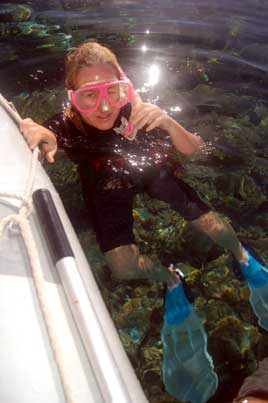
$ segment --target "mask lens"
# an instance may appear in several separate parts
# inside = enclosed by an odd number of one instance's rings
[[[92,89],[85,88],[80,90],[76,92],[76,101],[78,106],[82,109],[93,109],[96,105],[99,98],[99,89],[96,88]]]
[[[107,93],[109,100],[110,101],[112,105],[120,107],[120,106],[128,101],[130,97],[130,92],[129,85],[126,83],[112,83],[107,89]]]
[[[109,84],[106,83],[93,86],[86,86],[77,90],[73,92],[73,103],[79,110],[89,112],[93,112],[98,106],[100,101],[100,97],[104,96],[108,102],[110,104],[115,107],[120,108],[130,101],[131,97],[132,91],[131,87],[128,82],[114,82]]]

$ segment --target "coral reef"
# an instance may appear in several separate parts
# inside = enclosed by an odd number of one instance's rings
[[[72,35],[61,31],[60,25],[52,24],[42,24],[36,21],[35,13],[33,9],[26,5],[5,3],[1,4],[0,17],[0,41],[1,60],[0,65],[9,63],[7,62],[12,62],[22,56],[29,55],[33,56],[51,52],[55,53],[65,51],[72,46],[71,45]],[[3,40],[6,43],[1,43]]]

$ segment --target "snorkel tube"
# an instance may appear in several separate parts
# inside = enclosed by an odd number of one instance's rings
[[[128,121],[128,125],[126,129],[125,129],[123,134],[121,131],[120,135],[121,134],[127,139],[131,141],[135,139],[138,130],[134,127],[134,126],[132,122]],[[130,103],[133,101],[141,101],[141,99],[139,95],[134,88],[133,84],[132,83],[121,68],[119,68],[120,78],[128,81],[132,89]],[[117,129],[120,130],[120,129],[121,128]]]

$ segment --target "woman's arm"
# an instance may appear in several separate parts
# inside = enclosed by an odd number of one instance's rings
[[[158,106],[148,103],[144,103],[139,101],[132,104],[132,110],[130,120],[138,130],[146,126],[145,130],[150,131],[157,127],[167,131],[176,149],[183,154],[187,155],[191,155],[195,153],[200,152],[201,148],[204,144],[203,140],[199,136],[188,131],[184,128],[176,121],[158,107]]]
[[[42,155],[46,158],[48,162],[53,163],[54,161],[54,157],[57,151],[57,141],[55,136],[53,132],[43,126],[39,125],[30,118],[25,118],[27,119],[22,120],[20,124],[20,129],[26,141],[31,149],[33,149],[40,144]]]

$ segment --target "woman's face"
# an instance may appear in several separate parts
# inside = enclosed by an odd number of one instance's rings
[[[94,127],[101,130],[107,130],[112,128],[121,110],[117,108],[110,105],[106,99],[103,99],[100,104],[97,110],[93,112],[89,113],[85,113],[79,112],[85,122]],[[111,81],[118,80],[114,71],[112,67],[108,65],[101,64],[97,64],[92,66],[82,68],[78,73],[76,79],[76,89],[87,83],[97,84]]]

